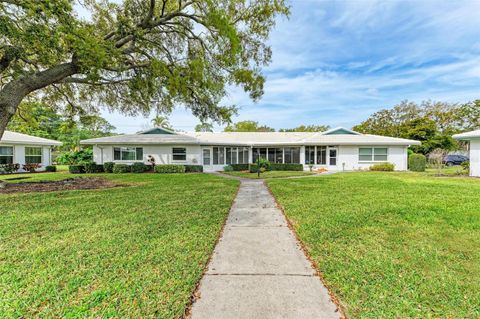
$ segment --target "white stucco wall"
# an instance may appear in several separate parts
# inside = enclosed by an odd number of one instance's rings
[[[42,149],[42,159],[41,168],[38,169],[38,171],[44,171],[46,166],[51,165],[51,147],[49,146],[30,145],[10,144],[0,144],[0,146],[6,146],[13,147],[13,152],[14,156],[13,159],[13,163],[17,163],[21,165],[25,165],[25,147],[41,147]],[[18,171],[23,172],[22,168]]]
[[[110,145],[105,145],[97,146],[93,146],[94,160],[97,164],[102,164],[106,162],[110,162],[131,164],[135,161],[115,161],[113,158],[113,147],[143,147],[143,162],[148,165],[147,159],[149,155],[153,156],[155,158],[156,164],[176,164],[199,165],[202,163],[201,150],[200,146],[196,145],[187,146],[183,145]],[[177,147],[185,147],[187,154],[187,161],[173,161],[172,150]]]
[[[480,138],[478,139],[472,139],[470,142],[470,176],[480,177]]]
[[[387,147],[385,146],[377,146],[374,145],[370,146],[339,146],[338,151],[338,161],[337,170],[344,170],[348,171],[362,169],[366,169],[379,162],[359,162],[359,148],[364,147]],[[387,162],[391,163],[395,165],[395,170],[402,171],[407,170],[407,148],[404,146],[388,146],[388,151]],[[329,167],[331,170],[336,168]]]

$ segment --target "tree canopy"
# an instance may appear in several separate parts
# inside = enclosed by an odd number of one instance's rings
[[[213,132],[213,125],[209,123],[200,123],[195,126],[195,132]]]
[[[283,0],[126,0],[120,2],[111,0],[0,0],[1,41],[0,46],[0,139],[11,117],[15,114],[19,104],[26,99],[40,98],[53,106],[66,106],[73,110],[96,111],[101,107],[122,112],[127,115],[149,114],[152,109],[160,113],[168,113],[177,105],[185,106],[203,122],[209,119],[219,123],[228,122],[237,109],[232,105],[222,105],[221,101],[229,85],[241,86],[255,101],[263,95],[264,78],[260,69],[271,61],[271,51],[266,41],[278,15],[288,15],[288,8]],[[78,5],[89,14],[81,18],[75,9]]]
[[[246,120],[248,121],[242,121],[232,124],[228,125],[224,130],[226,132],[273,132],[276,130],[273,128],[269,127],[265,125],[259,125],[259,123],[255,121],[250,121]]]
[[[80,140],[86,139],[113,135],[115,128],[106,120],[98,115],[85,114],[72,116],[64,116],[51,107],[42,104],[37,102],[27,102],[21,104],[9,123],[7,129],[16,132],[57,140],[63,143],[61,150],[71,150],[78,149]]]
[[[366,120],[353,128],[356,131],[363,133],[413,139],[422,141],[422,145],[411,147],[414,151],[426,154],[438,148],[449,150],[453,150],[458,148],[458,143],[450,137],[454,134],[480,128],[480,99],[464,104],[426,101],[419,104],[412,102],[404,101],[390,109],[384,109],[373,114]]]
[[[320,132],[327,131],[331,127],[327,125],[301,125],[299,126],[294,128],[284,129],[280,129],[279,132]]]

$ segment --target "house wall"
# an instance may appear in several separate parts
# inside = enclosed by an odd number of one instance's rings
[[[470,141],[470,176],[480,177],[480,139],[474,139]]]
[[[17,163],[21,165],[25,165],[25,147],[42,147],[42,159],[41,168],[38,169],[38,171],[44,171],[46,166],[51,165],[51,147],[49,146],[30,145],[8,144],[3,144],[2,142],[1,146],[13,146],[13,153],[14,155],[13,159],[13,163]],[[21,170],[20,168],[19,172],[23,172],[22,168]]]
[[[143,147],[143,163],[148,164],[147,159],[149,155],[154,156],[156,164],[178,164],[197,165],[201,165],[202,161],[201,154],[201,150],[200,146],[196,145],[187,146],[183,145],[110,145],[105,145],[97,146],[93,146],[94,160],[96,163],[101,164],[108,162],[131,164],[136,161],[119,161],[113,159],[113,151],[114,147]],[[187,152],[187,161],[173,161],[172,156],[172,149],[176,147],[185,147]]]

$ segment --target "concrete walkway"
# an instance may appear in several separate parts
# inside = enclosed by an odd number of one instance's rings
[[[192,319],[217,319],[254,318],[270,319],[285,318],[340,318],[340,314],[331,300],[325,288],[298,244],[294,235],[288,227],[284,216],[276,206],[274,199],[262,181],[242,179],[240,189],[233,205],[222,236],[216,247],[207,271],[200,284],[199,297],[192,307]]]

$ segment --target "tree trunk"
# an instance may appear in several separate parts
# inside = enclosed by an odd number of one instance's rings
[[[3,87],[0,91],[0,140],[10,120],[17,110],[18,106],[27,95],[37,90],[58,82],[69,76],[76,74],[78,71],[78,67],[75,62],[70,62],[54,66],[54,67],[10,82]]]

